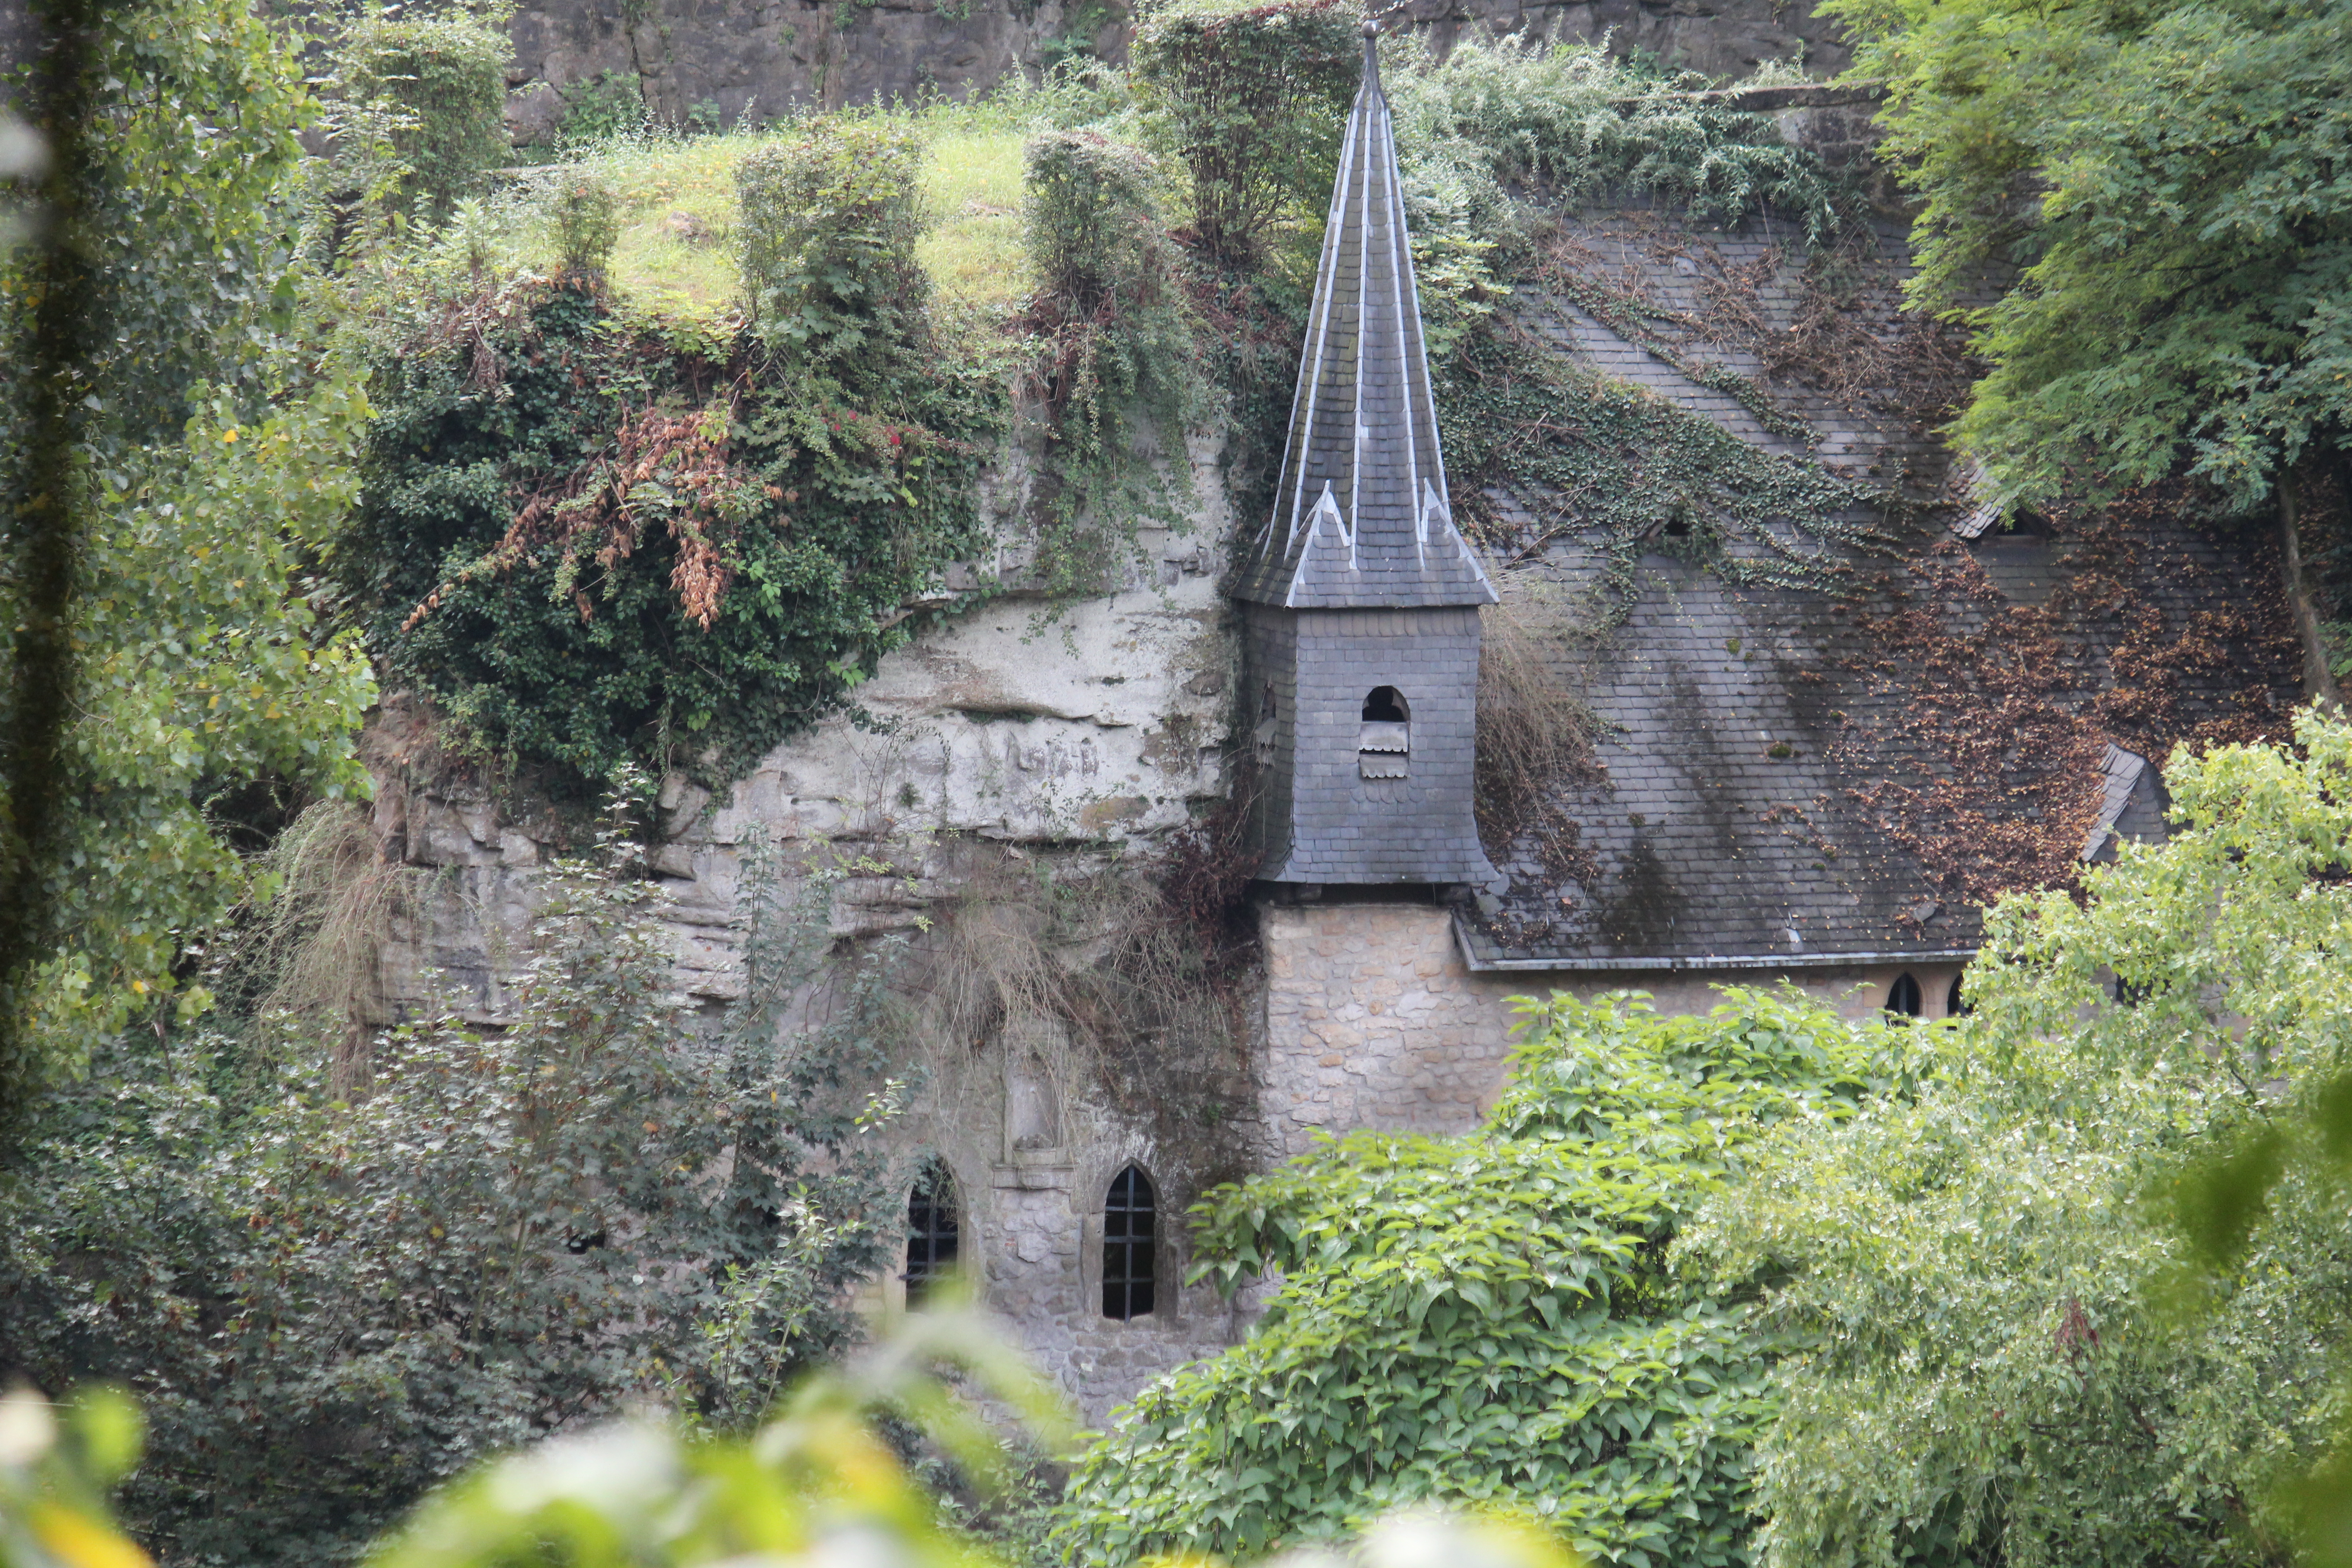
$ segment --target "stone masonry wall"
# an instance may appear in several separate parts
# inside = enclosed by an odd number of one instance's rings
[[[1702,1012],[1717,1005],[1717,984],[1769,985],[1784,976],[1760,972],[1473,973],[1454,937],[1451,910],[1432,904],[1267,905],[1260,919],[1268,981],[1261,1103],[1270,1143],[1283,1157],[1303,1152],[1322,1131],[1336,1135],[1366,1128],[1441,1134],[1465,1132],[1491,1108],[1505,1084],[1517,1016],[1512,999],[1563,992],[1588,998],[1614,988],[1648,991],[1661,1013]],[[1899,969],[1874,966],[1789,971],[1786,979],[1850,1017],[1883,1005]],[[1942,1017],[1958,964],[1919,964],[1908,969],[1922,988],[1927,1017]]]
[[[1181,1283],[1190,1258],[1181,1216],[1220,1173],[1202,1167],[1195,1151],[1165,1145],[1149,1127],[1090,1095],[1066,1110],[1021,1082],[1018,1040],[1009,1051],[1001,1044],[950,1110],[936,1098],[898,1128],[903,1193],[922,1159],[936,1152],[955,1174],[961,1231],[960,1262],[1028,1359],[1061,1384],[1089,1425],[1099,1425],[1153,1375],[1220,1351],[1242,1337],[1244,1312],[1208,1286],[1186,1288]],[[1110,1182],[1132,1162],[1152,1183],[1159,1217],[1154,1311],[1121,1322],[1103,1315],[1103,1213]],[[894,1277],[879,1282],[871,1301],[885,1313],[903,1304],[904,1286]],[[1235,1128],[1237,1139],[1254,1145],[1250,1129]]]

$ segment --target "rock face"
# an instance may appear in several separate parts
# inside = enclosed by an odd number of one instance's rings
[[[1016,73],[1032,76],[1059,58],[1084,56],[1121,62],[1132,18],[1119,0],[530,0],[514,16],[510,126],[520,144],[547,141],[561,121],[561,101],[608,76],[639,79],[650,111],[667,122],[760,121],[789,112],[937,94],[961,100]],[[1839,30],[1804,0],[1586,0],[1564,4],[1543,0],[1417,0],[1405,14],[1442,50],[1468,30],[1483,28],[1549,39],[1607,40],[1613,50],[1718,77],[1740,77],[1766,59],[1801,57],[1817,77],[1843,68],[1851,57]]]
[[[1097,0],[542,0],[517,10],[513,25],[509,124],[519,143],[543,140],[554,125],[534,98],[547,90],[564,98],[610,75],[638,78],[650,112],[667,122],[762,121],[791,112],[939,94],[960,100],[1016,73],[1033,74],[1066,55],[1085,54],[1113,60],[1123,58],[1127,15]]]

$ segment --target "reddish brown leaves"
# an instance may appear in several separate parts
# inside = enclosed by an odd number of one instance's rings
[[[593,619],[593,601],[575,577],[583,556],[606,573],[634,555],[651,525],[666,526],[678,551],[670,583],[687,616],[706,631],[712,626],[734,577],[731,543],[737,535],[744,500],[756,494],[751,478],[727,459],[730,419],[721,406],[673,415],[650,406],[624,419],[607,456],[601,456],[528,497],[499,544],[453,579],[437,586],[402,624],[406,633],[436,611],[448,594],[463,583],[506,573],[552,547],[560,552],[559,593],[565,588],[583,623]]]

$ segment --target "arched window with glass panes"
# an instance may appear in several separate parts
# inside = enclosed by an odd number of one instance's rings
[[[1108,1319],[1125,1321],[1154,1311],[1156,1281],[1156,1196],[1151,1182],[1139,1167],[1130,1163],[1113,1179],[1107,1195],[1103,1228],[1103,1314]]]
[[[923,1306],[936,1287],[952,1271],[959,1254],[960,1232],[956,1184],[944,1161],[934,1155],[926,1161],[915,1178],[908,1199],[906,1263],[904,1275],[906,1304],[910,1310]]]
[[[1898,1019],[1917,1018],[1925,1013],[1925,1004],[1921,987],[1913,973],[1904,973],[1893,983],[1884,1007],[1885,1011]]]

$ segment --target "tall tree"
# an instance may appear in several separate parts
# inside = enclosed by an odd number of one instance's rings
[[[0,727],[11,749],[1,785],[13,834],[1,971],[13,1046],[0,1056],[0,1116],[22,1110],[41,1075],[178,988],[174,971],[188,934],[222,915],[245,889],[244,869],[221,834],[217,801],[235,785],[272,775],[297,792],[345,793],[364,787],[348,737],[373,690],[356,640],[330,635],[303,589],[352,491],[351,468],[366,412],[352,357],[337,348],[325,281],[302,260],[308,180],[298,132],[318,114],[291,41],[236,0],[150,0],[110,8],[59,8],[37,108],[71,193],[51,193],[48,241],[1,258],[0,453],[12,568],[0,582],[0,605],[15,627]]]
[[[2294,747],[2230,747],[2175,760],[2166,773],[2178,813],[2173,838],[2090,874],[2084,903],[2062,892],[2010,899],[1994,909],[1967,994],[1972,1015],[1933,1032],[1915,1091],[1879,1099],[1845,1122],[1776,1129],[1748,1150],[1748,1179],[1686,1229],[1682,1245],[1731,1279],[1769,1281],[1768,1314],[1807,1347],[1779,1368],[1781,1412],[1758,1445],[1764,1561],[1780,1565],[2256,1564],[2343,1561],[2344,1464],[2306,1484],[2340,1434],[2352,1325],[2352,1238],[2346,1230],[2344,1138],[2352,1004],[2338,978],[2352,950],[2352,727],[2305,716]],[[2315,1517],[2335,1539],[2311,1541]]]
[[[2338,462],[2352,430],[2352,5],[2334,0],[2103,0],[2066,5],[2038,0],[1834,0],[1826,7],[1858,35],[1854,74],[1887,81],[1889,150],[1922,206],[1913,300],[1967,322],[1991,371],[1977,386],[1958,431],[2004,487],[2024,498],[2071,486],[2147,483],[2185,468],[2251,505],[2306,456]],[[1988,303],[1987,293],[2013,267],[2014,283]]]

